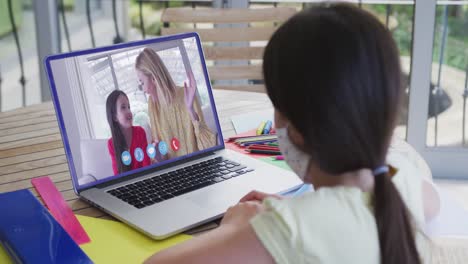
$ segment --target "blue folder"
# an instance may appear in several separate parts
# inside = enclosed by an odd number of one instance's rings
[[[15,263],[78,263],[83,264],[92,262],[88,257],[54,218],[48,211],[32,194],[29,190],[21,190],[12,192],[0,194],[0,242],[4,247]]]

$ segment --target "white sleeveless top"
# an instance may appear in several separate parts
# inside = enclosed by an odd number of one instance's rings
[[[353,187],[323,187],[314,192],[307,193],[302,196],[280,200],[271,198],[264,201],[267,211],[256,216],[250,222],[258,238],[277,263],[358,263],[362,264],[371,263],[381,263],[378,235],[376,223],[370,203],[370,194]],[[409,158],[406,152],[390,149],[386,162],[399,170],[391,179],[399,191],[413,218],[414,224],[417,230],[421,230],[424,223],[424,215],[421,189],[423,173],[428,173],[420,169],[420,164],[416,164],[414,159]],[[429,262],[429,243],[423,235],[421,231],[417,231],[416,236],[418,250],[424,263]]]

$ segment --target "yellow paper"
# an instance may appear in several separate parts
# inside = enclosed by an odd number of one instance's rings
[[[119,222],[77,215],[78,219],[86,231],[92,242],[80,246],[92,260],[96,263],[141,263],[150,256],[156,252],[192,238],[188,235],[177,235],[167,239],[160,241],[153,240],[124,224]]]
[[[0,263],[5,264],[11,264],[13,263],[1,244],[0,245]]]
[[[188,235],[177,235],[167,239],[159,241],[153,240],[124,224],[120,222],[113,221],[79,215],[76,215],[78,219],[90,238],[92,242],[80,246],[86,254],[90,257],[93,262],[98,264],[115,263],[141,263],[150,256],[156,252],[192,238]],[[0,244],[0,264],[6,264],[13,263]]]

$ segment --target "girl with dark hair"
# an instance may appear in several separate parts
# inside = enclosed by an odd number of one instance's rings
[[[218,229],[161,252],[148,259],[148,263],[379,263],[417,264],[428,261],[429,243],[420,230],[425,221],[423,181],[419,172],[409,161],[402,159],[397,165],[388,153],[403,94],[398,50],[389,31],[371,14],[354,6],[345,4],[332,4],[302,11],[283,24],[273,35],[265,50],[263,68],[267,92],[274,106],[279,145],[289,166],[306,182],[313,184],[315,191],[293,198],[287,198],[255,192],[249,194],[227,211]]]
[[[123,92],[119,90],[115,90],[108,95],[106,102],[106,110],[107,118],[111,131],[112,136],[108,141],[108,148],[112,161],[113,170],[115,175],[128,171],[146,166],[151,164],[151,161],[148,155],[146,155],[146,150],[148,145],[145,132],[143,128],[139,126],[133,126],[133,115],[130,108],[130,104],[127,95]]]

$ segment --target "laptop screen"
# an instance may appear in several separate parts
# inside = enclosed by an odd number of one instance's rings
[[[204,60],[198,36],[193,33],[116,45],[108,47],[51,56],[47,58],[46,64],[70,170],[75,188],[80,189],[124,176],[130,175],[202,153],[219,149],[224,146]]]

